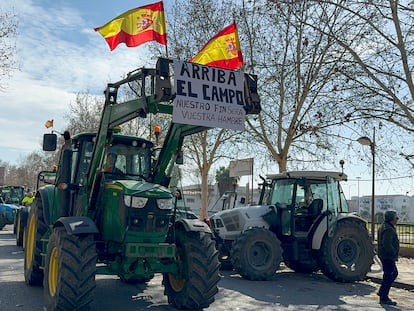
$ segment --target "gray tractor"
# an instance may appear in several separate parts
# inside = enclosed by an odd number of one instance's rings
[[[220,253],[220,258],[223,268],[233,268],[245,278],[251,280],[267,280],[273,277],[281,262],[296,272],[311,273],[320,270],[333,281],[350,282],[364,279],[369,271],[373,262],[374,250],[372,240],[366,227],[366,221],[355,213],[351,213],[339,182],[348,180],[346,174],[339,172],[315,171],[297,171],[271,175],[263,179],[262,190],[258,206],[246,206],[218,212],[209,219],[215,235],[217,247]]]

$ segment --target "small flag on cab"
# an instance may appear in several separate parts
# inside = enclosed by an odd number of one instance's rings
[[[45,123],[45,127],[48,128],[49,128],[53,127],[53,123],[54,121],[52,118],[51,120],[47,120]]]

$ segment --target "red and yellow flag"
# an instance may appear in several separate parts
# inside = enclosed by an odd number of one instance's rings
[[[46,129],[47,128],[53,127],[53,123],[54,121],[52,118],[51,120],[47,120],[44,125],[45,125]]]
[[[237,29],[235,22],[232,23],[232,24],[226,27],[208,41],[194,58],[191,59],[190,62],[227,69],[235,69],[239,68],[243,65],[243,61]]]
[[[136,8],[128,11],[118,16],[103,26],[94,29],[101,34],[107,42],[111,51],[115,49],[119,43],[124,43],[129,47],[135,47],[150,41],[156,41],[166,46],[167,40],[166,27],[164,9],[162,0],[159,2]]]

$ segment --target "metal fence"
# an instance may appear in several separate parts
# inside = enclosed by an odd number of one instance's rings
[[[397,232],[400,242],[400,244],[413,245],[414,247],[414,224],[410,223],[398,223],[396,227]],[[376,242],[377,238],[377,232],[380,225],[381,224],[375,224],[375,235],[374,239]],[[367,228],[370,232],[371,228],[371,224],[369,222],[367,225]]]

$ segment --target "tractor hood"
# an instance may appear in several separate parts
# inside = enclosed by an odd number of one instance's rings
[[[106,183],[105,189],[110,189],[122,191],[124,194],[129,195],[151,198],[170,198],[173,196],[171,192],[168,188],[161,186],[157,184],[150,183],[143,180],[138,181],[136,180],[117,180]]]
[[[8,224],[12,224],[14,219],[14,213],[18,208],[18,206],[11,204],[0,204],[0,216],[5,223]],[[1,220],[0,222],[0,227],[1,225]]]
[[[13,204],[0,204],[0,210],[13,210],[18,209],[18,206],[17,206]]]
[[[245,228],[254,227],[268,227],[268,224],[264,221],[263,216],[271,211],[271,207],[266,205],[267,206],[251,206],[239,207],[219,212],[210,217],[210,221],[216,230],[220,230],[220,228],[225,228],[226,232],[231,232],[234,234],[240,234]]]

